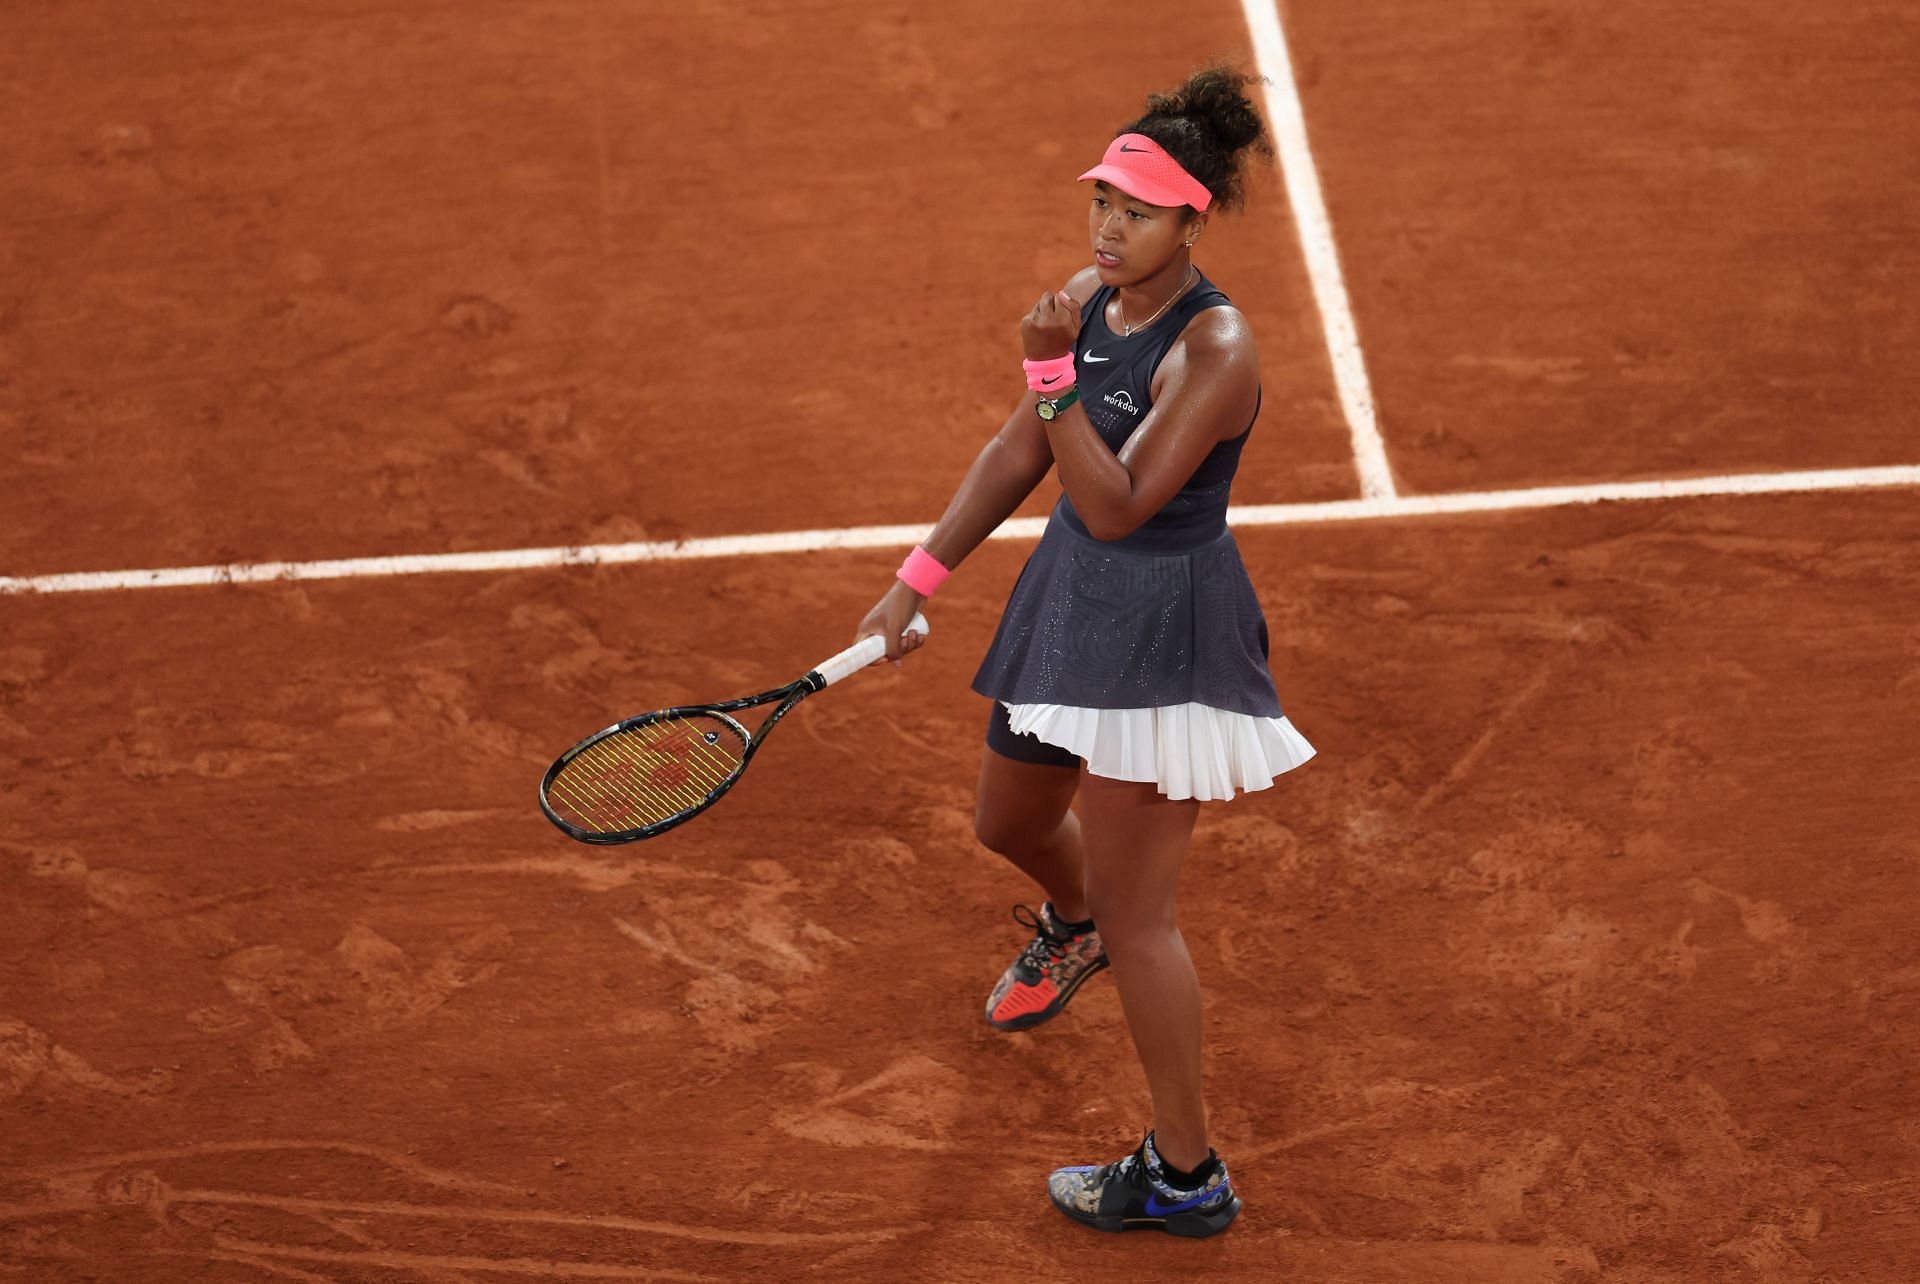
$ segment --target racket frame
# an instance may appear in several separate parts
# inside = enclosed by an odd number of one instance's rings
[[[772,728],[805,697],[823,689],[878,661],[886,652],[886,641],[877,635],[868,635],[792,682],[754,695],[716,703],[676,706],[625,719],[585,738],[558,758],[543,775],[538,792],[541,810],[556,827],[575,840],[594,845],[618,845],[662,835],[709,809],[739,781],[751,759]],[[658,822],[635,829],[609,832],[583,829],[558,815],[549,801],[549,789],[562,770],[578,755],[615,735],[658,722],[695,715],[716,717],[732,726],[745,740],[739,764],[698,802]],[[750,735],[743,724],[727,715],[779,700],[779,705]],[[904,632],[918,632],[923,638],[930,632],[925,616],[916,611]]]
[[[751,696],[710,704],[675,706],[626,719],[594,733],[563,754],[546,772],[539,785],[539,805],[548,819],[571,838],[593,845],[619,845],[664,834],[710,808],[735,785],[770,729],[806,697],[828,685],[817,670],[792,683]],[[732,726],[740,735],[744,745],[739,763],[699,801],[661,821],[634,829],[607,832],[584,829],[559,816],[549,800],[550,785],[575,757],[610,738],[652,724],[696,715],[715,717]],[[728,715],[777,701],[782,702],[754,731]]]

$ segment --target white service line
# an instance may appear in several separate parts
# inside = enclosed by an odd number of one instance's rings
[[[1277,10],[1278,0],[1242,0],[1258,70],[1268,81],[1264,97],[1295,225],[1298,231],[1314,297],[1321,318],[1337,390],[1349,429],[1363,497],[1370,499],[1391,498],[1397,494],[1375,413],[1375,406],[1324,200],[1307,139],[1304,114]]]
[[[129,571],[56,574],[33,577],[0,577],[0,594],[63,593],[460,572],[476,572],[705,559],[913,545],[927,533],[926,525],[892,525],[700,538],[676,542],[642,542],[298,562],[243,563]],[[1284,504],[1230,507],[1228,521],[1240,528],[1565,507],[1605,502],[1920,486],[1920,466],[1884,467],[1738,475]],[[1045,518],[1018,518],[1002,524],[989,538],[999,540],[1036,539],[1046,526]]]
[[[1230,508],[1227,520],[1235,526],[1258,526],[1348,520],[1395,518],[1577,506],[1599,503],[1905,487],[1920,487],[1920,465],[1730,475],[1473,492],[1458,492],[1305,504],[1253,505]]]

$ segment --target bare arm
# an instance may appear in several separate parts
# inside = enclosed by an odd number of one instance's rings
[[[920,545],[938,562],[952,570],[1017,508],[1051,469],[1053,461],[1041,423],[1033,409],[1036,394],[1028,393],[1000,430],[979,452],[933,531]],[[888,640],[887,658],[896,660],[921,644],[918,633],[901,637],[906,624],[927,599],[897,578],[857,627],[855,640],[875,633]]]
[[[1105,540],[1119,539],[1132,532],[1168,502],[1187,481],[1216,444],[1241,432],[1253,413],[1258,389],[1258,359],[1249,328],[1238,311],[1222,306],[1204,312],[1192,322],[1162,362],[1155,381],[1153,407],[1116,455],[1106,446],[1078,403],[1044,426],[1068,497],[1093,536]]]
[[[1044,424],[1035,412],[1036,393],[1025,394],[1009,417],[976,458],[947,509],[922,547],[946,568],[955,568],[1023,502],[1054,465],[1055,456]],[[1065,290],[1081,307],[1099,289],[1098,271],[1087,267],[1070,279]]]
[[[1020,506],[1045,476],[1054,461],[1039,419],[1033,410],[1034,394],[1028,393],[996,435],[978,453],[944,513],[922,545],[934,559],[952,570]]]
[[[951,570],[957,566],[1021,505],[1055,463],[1044,425],[1035,412],[1036,394],[1027,392],[1005,422],[976,456],[939,521],[921,545],[935,560]],[[901,629],[926,599],[897,579],[857,628],[856,639],[875,633],[888,638],[889,657],[894,659],[920,645],[917,633],[904,647],[899,640]],[[1067,289],[1082,303],[1098,288],[1097,274],[1089,268],[1071,280]]]

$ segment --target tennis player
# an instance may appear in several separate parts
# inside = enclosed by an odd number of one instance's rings
[[[1056,467],[1064,490],[1012,593],[972,688],[992,700],[976,803],[976,834],[1035,880],[1047,896],[1038,914],[1023,904],[1013,914],[1034,936],[990,993],[985,1016],[997,1030],[1024,1030],[1056,1017],[1087,977],[1110,965],[1152,1097],[1153,1125],[1133,1153],[1107,1165],[1063,1167],[1049,1177],[1051,1201],[1069,1216],[1107,1231],[1149,1227],[1196,1238],[1224,1230],[1241,1208],[1226,1167],[1209,1143],[1202,1079],[1202,1001],[1194,967],[1176,921],[1176,886],[1200,804],[1264,788],[1315,753],[1283,714],[1268,667],[1267,625],[1225,519],[1231,482],[1261,404],[1258,357],[1248,323],[1192,261],[1214,213],[1239,206],[1250,152],[1272,157],[1272,144],[1245,89],[1254,78],[1211,66],[1171,92],[1149,96],[1145,115],[1125,125],[1081,181],[1092,183],[1089,226],[1094,263],[1038,302],[1019,324],[1029,393],[978,455],[939,522],[856,631],[885,637],[893,660],[920,645],[905,625],[945,578]]]

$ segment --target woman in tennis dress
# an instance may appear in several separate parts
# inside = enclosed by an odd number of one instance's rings
[[[1225,518],[1231,481],[1261,403],[1257,350],[1245,320],[1191,261],[1214,212],[1239,206],[1247,153],[1273,150],[1239,73],[1215,66],[1147,102],[1146,114],[1121,128],[1088,180],[1093,264],[1037,303],[1020,325],[1030,392],[973,463],[942,518],[856,632],[887,637],[891,659],[921,644],[904,627],[944,578],[1057,467],[1064,491],[1016,585],[972,686],[992,701],[974,823],[981,841],[1028,873],[1048,896],[1040,911],[1014,910],[1034,936],[989,995],[986,1017],[999,1030],[1027,1029],[1057,1015],[1084,980],[1110,965],[1153,1099],[1153,1126],[1133,1153],[1105,1165],[1060,1168],[1049,1177],[1050,1198],[1066,1215],[1108,1231],[1145,1227],[1196,1237],[1224,1230],[1241,1208],[1225,1165],[1209,1145],[1202,1079],[1200,990],[1175,914],[1177,881],[1200,804],[1262,789],[1315,752],[1283,715],[1269,671],[1267,627]]]

